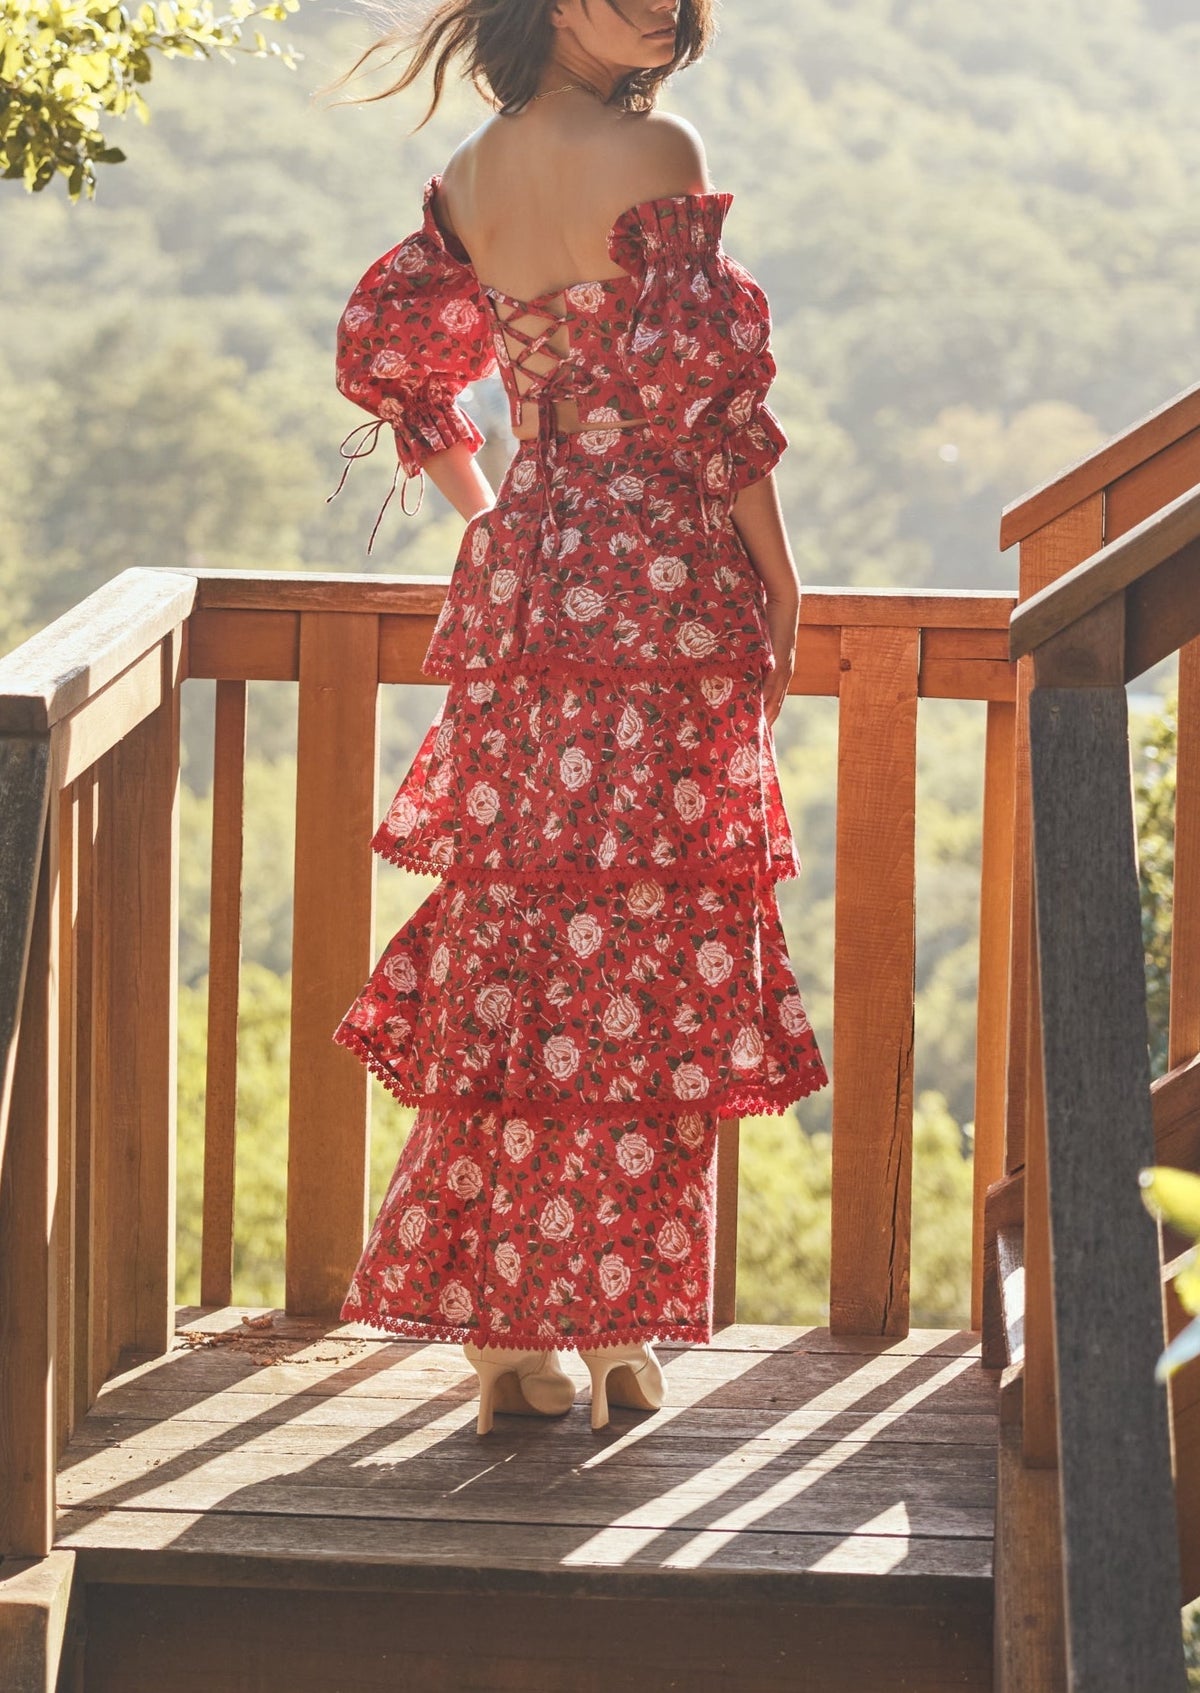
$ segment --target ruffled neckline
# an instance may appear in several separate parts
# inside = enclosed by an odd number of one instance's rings
[[[635,274],[645,268],[651,255],[672,250],[688,253],[718,247],[727,215],[735,196],[729,191],[711,190],[700,193],[656,197],[633,204],[618,215],[610,229],[606,245],[610,257],[626,271]],[[422,195],[423,231],[449,259],[469,272],[482,292],[488,287],[480,282],[463,244],[439,225],[432,206],[443,177],[435,173],[425,184]],[[595,285],[595,279],[584,279],[549,290],[522,303],[534,303],[557,295],[569,288]],[[608,285],[621,279],[605,278],[599,285]]]

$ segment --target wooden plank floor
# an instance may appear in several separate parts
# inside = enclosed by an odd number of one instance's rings
[[[826,1329],[727,1327],[708,1348],[661,1347],[670,1403],[654,1416],[616,1409],[610,1429],[593,1434],[586,1409],[586,1375],[570,1352],[561,1356],[582,1386],[576,1407],[563,1419],[498,1417],[492,1436],[475,1436],[475,1378],[456,1347],[394,1341],[352,1324],[331,1330],[271,1313],[183,1312],[177,1344],[167,1357],[129,1366],[108,1383],[60,1460],[58,1545],[75,1549],[83,1581],[106,1590],[178,1586],[404,1593],[506,1595],[513,1604],[552,1592],[603,1598],[850,1607],[900,1607],[990,1617],[998,1374],[981,1369],[977,1337],[969,1332],[917,1331],[897,1342],[831,1336]],[[936,1686],[983,1686],[962,1669]]]
[[[476,1379],[457,1348],[390,1341],[357,1326],[328,1330],[278,1315],[221,1310],[184,1313],[176,1349],[112,1376],[59,1465],[59,1546],[73,1547],[87,1614],[82,1693],[529,1693],[607,1693],[621,1685],[646,1693],[912,1693],[991,1692],[997,1375],[981,1367],[973,1334],[921,1330],[894,1344],[832,1337],[823,1329],[724,1328],[710,1348],[660,1348],[669,1384],[668,1408],[649,1416],[616,1409],[610,1429],[591,1434],[584,1370],[565,1352],[582,1394],[567,1418],[501,1417],[485,1439],[475,1436]]]

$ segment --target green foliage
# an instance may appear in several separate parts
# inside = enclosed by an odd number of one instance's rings
[[[1172,1280],[1181,1305],[1194,1318],[1164,1349],[1156,1364],[1156,1380],[1165,1381],[1184,1363],[1200,1355],[1200,1177],[1188,1171],[1164,1166],[1149,1166],[1138,1172],[1143,1201],[1150,1213],[1196,1243],[1182,1258]]]
[[[280,975],[249,961],[243,966],[239,1000],[237,1138],[234,1235],[233,1303],[281,1306],[284,1288],[291,975]],[[176,1293],[180,1304],[197,1304],[199,1296],[204,1129],[204,1104],[208,982],[206,976],[194,986],[181,986],[179,1009],[177,1204],[178,1208]],[[380,1089],[374,1100],[367,1206],[373,1211],[380,1204],[413,1117]]]
[[[131,109],[146,123],[150,112],[139,86],[151,80],[154,54],[205,58],[216,52],[229,59],[233,50],[258,56],[276,56],[294,68],[296,55],[255,30],[251,47],[243,41],[244,26],[253,19],[282,21],[300,0],[271,0],[265,4],[231,0],[230,12],[219,17],[211,4],[186,5],[174,0],[146,1],[135,10],[103,0],[0,0],[0,162],[4,178],[20,178],[32,193],[43,189],[59,174],[65,175],[70,199],[95,196],[95,165],[123,162],[126,153],[106,142],[100,127],[104,114],[123,115]]]
[[[747,1119],[742,1126],[739,1206],[738,1319],[744,1322],[826,1324],[829,1316],[829,1291],[832,1136],[827,1132],[805,1133],[791,1115]],[[941,1093],[931,1089],[918,1097],[914,1109],[911,1309],[914,1326],[968,1326],[970,1316],[972,1161],[960,1130]]]
[[[1176,779],[1178,688],[1169,694],[1160,713],[1150,718],[1139,741],[1134,791],[1138,836],[1139,872],[1152,1076],[1165,1074],[1168,1062],[1171,945],[1173,909],[1175,785]]]

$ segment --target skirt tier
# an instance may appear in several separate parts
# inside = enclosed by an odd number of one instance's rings
[[[515,1346],[592,1345],[652,1338],[704,1341],[711,1335],[715,1141],[720,1118],[782,1110],[829,1082],[785,943],[774,886],[802,870],[783,802],[761,691],[771,660],[762,586],[727,518],[712,525],[672,457],[632,430],[600,468],[584,437],[557,437],[547,504],[532,443],[520,446],[491,511],[469,524],[424,666],[449,683],[447,694],[371,843],[386,861],[442,880],[391,940],[333,1035],[418,1114],[351,1283],[341,1314],[400,1334]]]

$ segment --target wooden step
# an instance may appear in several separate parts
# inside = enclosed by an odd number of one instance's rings
[[[593,1435],[581,1400],[564,1419],[500,1417],[491,1437],[474,1435],[474,1377],[457,1348],[384,1340],[367,1330],[275,1321],[255,1332],[230,1311],[194,1317],[169,1356],[126,1369],[109,1383],[61,1459],[59,1545],[74,1550],[87,1607],[86,1693],[372,1689],[644,1688],[833,1690],[991,1688],[996,1373],[982,1369],[975,1334],[920,1330],[899,1341],[835,1337],[824,1329],[723,1329],[711,1348],[662,1347],[669,1405],[652,1417],[618,1409],[609,1429]]]

